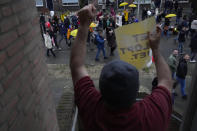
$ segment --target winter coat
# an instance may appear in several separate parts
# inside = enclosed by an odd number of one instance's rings
[[[112,28],[108,27],[106,33],[108,44],[108,46],[112,48],[112,47],[116,47],[117,46],[116,43],[116,39],[115,34]],[[113,31],[111,34],[110,31]]]
[[[68,28],[69,28],[70,22],[69,18],[66,18],[64,21],[65,27]]]
[[[177,64],[177,62],[176,57],[172,54],[171,53],[170,57],[169,57],[167,62],[172,73],[176,72]]]
[[[52,40],[50,36],[45,34],[44,35],[44,39],[46,48],[51,49],[52,47]]]
[[[67,29],[66,29],[64,24],[62,23],[60,23],[59,26],[59,31],[61,35],[63,35],[67,33]]]
[[[40,17],[40,22],[41,24],[45,24],[45,18],[42,14]]]
[[[185,31],[181,30],[183,31],[180,31],[178,38],[178,41],[181,42],[185,42]]]
[[[176,76],[178,76],[180,78],[185,79],[185,78],[187,74],[187,61],[185,59],[181,58],[179,61],[178,68],[177,66]]]
[[[104,48],[104,43],[105,41],[103,37],[97,34],[95,37],[96,42],[97,44],[97,48]]]

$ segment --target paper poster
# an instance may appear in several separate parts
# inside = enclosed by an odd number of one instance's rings
[[[147,36],[147,32],[149,31],[151,32],[156,29],[155,28],[156,26],[155,19],[156,18],[152,17],[140,22],[127,25],[120,27],[115,30],[117,43],[118,45],[118,52],[121,60],[125,61],[133,65],[138,69],[142,69],[148,66],[150,66],[150,63],[152,63],[152,58],[151,54],[150,49],[147,44],[148,43]]]
[[[120,27],[121,25],[122,27],[122,16],[118,15],[116,17],[116,25]]]

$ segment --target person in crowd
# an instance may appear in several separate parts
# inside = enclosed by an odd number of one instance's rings
[[[171,92],[172,84],[172,80],[170,70],[159,50],[160,37],[161,33],[161,29],[157,28],[157,33],[148,33],[148,38],[151,49],[152,49],[156,67],[158,80],[158,86],[152,91],[151,95],[149,95],[140,101],[136,102],[136,98],[140,83],[139,82],[139,74],[137,69],[132,65],[127,63],[120,60],[115,60],[108,63],[103,67],[99,80],[99,84],[100,92],[96,89],[92,79],[89,76],[85,66],[86,52],[86,42],[88,33],[88,29],[91,22],[94,18],[96,14],[96,8],[91,4],[81,9],[78,14],[79,16],[80,24],[77,37],[76,38],[71,51],[70,62],[70,66],[73,83],[74,87],[75,95],[75,102],[78,107],[80,117],[86,131],[148,131],[166,131],[171,117],[172,109]]]
[[[100,18],[98,22],[99,22],[98,25],[99,28],[102,28],[103,26],[103,20]]]
[[[147,11],[145,7],[144,7],[142,11],[142,20],[143,20],[147,18]]]
[[[177,60],[178,54],[178,50],[176,49],[174,49],[172,53],[168,58],[168,61],[167,62],[171,71],[171,73],[175,86],[176,84],[176,71],[178,63]],[[178,95],[177,94],[175,91],[176,86],[174,87],[173,87],[172,91],[173,97]]]
[[[72,39],[71,32],[73,29],[71,25],[70,25],[68,29],[67,30],[67,35],[66,33],[67,41],[68,48],[70,48],[72,43],[71,40]]]
[[[103,23],[102,21],[103,27],[104,32],[105,31],[107,27],[107,16],[105,15],[103,19]]]
[[[125,25],[126,24],[125,17],[126,16],[122,15],[122,25]]]
[[[179,6],[178,0],[175,0],[174,7],[176,13]]]
[[[169,9],[168,13],[172,13],[172,12],[174,5],[173,0],[169,0]]]
[[[53,19],[58,26],[59,23],[59,19],[57,15],[54,15]]]
[[[50,56],[49,53],[50,51],[55,58],[56,56],[52,49],[52,40],[49,34],[49,32],[47,29],[46,34],[44,34],[44,39],[45,45],[47,49],[47,56],[49,57]]]
[[[128,10],[125,10],[124,12],[125,24],[128,24],[128,14],[129,14]]]
[[[95,61],[99,61],[100,50],[101,51],[103,52],[104,59],[107,59],[105,49],[105,45],[104,44],[105,42],[105,38],[104,40],[102,29],[101,31],[99,28],[98,33],[97,35],[96,33],[95,40],[97,44],[97,50],[98,48],[96,55]]]
[[[187,70],[187,62],[190,58],[188,54],[185,54],[180,58],[179,63],[177,67],[176,75],[176,79],[178,83],[179,84],[180,84],[181,89],[182,99],[187,99],[187,96],[185,92],[186,85],[186,81],[185,78],[186,80]]]
[[[169,37],[169,33],[170,19],[169,18],[165,18],[164,29],[164,33],[167,37],[168,39]]]
[[[58,26],[54,19],[53,19],[51,24],[52,28],[50,31],[50,36],[52,37],[56,47],[58,48],[56,49],[61,49],[58,44],[57,41],[57,36]]]
[[[114,18],[112,17],[110,17],[110,24],[113,26],[111,26],[114,30],[116,28],[116,24]]]
[[[107,24],[106,30],[108,26],[109,28],[110,23],[110,20],[108,16],[107,15],[107,22],[106,20]]]
[[[196,62],[195,58],[197,51],[197,20],[194,20],[192,23],[191,27],[194,31],[192,36],[190,44],[191,52],[191,61],[189,62]]]
[[[61,42],[64,38],[66,40],[66,44],[67,44],[67,40],[66,33],[67,35],[67,30],[62,20],[59,25],[59,33],[60,35],[59,44],[61,44]]]
[[[78,19],[76,15],[73,15],[72,18],[72,23],[75,29],[78,29],[78,23],[77,25]]]
[[[189,32],[189,23],[187,19],[187,18],[186,14],[183,18],[183,20],[181,24],[182,28],[184,27],[185,29],[185,37],[188,38]]]
[[[183,26],[180,32],[179,31],[178,40],[178,49],[180,54],[183,53],[183,46],[185,42],[186,38],[185,40],[185,33],[186,35],[185,31],[186,33],[186,28],[184,27]]]
[[[158,13],[156,17],[156,23],[159,24],[161,23],[162,19],[162,12],[160,13]]]
[[[99,21],[101,16],[103,15],[102,11],[99,11],[97,15],[96,20]]]
[[[175,78],[176,71],[178,63],[177,62],[178,50],[176,49],[174,49],[172,53],[168,58],[168,64],[172,74],[172,78]]]
[[[42,32],[42,34],[46,33],[46,29],[45,25],[46,21],[45,23],[45,17],[43,13],[41,13],[40,18],[40,24]]]
[[[114,51],[116,48],[117,47],[115,34],[114,30],[113,25],[111,22],[110,24],[106,31],[106,34],[108,45],[109,46],[111,50],[110,51],[110,56],[114,56]]]
[[[182,15],[182,9],[183,11],[182,7],[178,7],[178,9],[176,15],[176,24],[179,25],[180,23],[180,22]]]
[[[67,15],[64,19],[65,28],[68,29],[70,25],[70,21]]]

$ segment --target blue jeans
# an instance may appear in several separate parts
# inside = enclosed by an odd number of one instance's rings
[[[96,59],[99,59],[100,51],[102,50],[104,58],[105,57],[106,57],[104,45],[104,43],[102,44],[98,44],[97,47],[98,51],[97,49]]]
[[[185,93],[186,83],[185,79],[181,78],[180,78],[177,76],[176,78],[178,83],[180,84],[181,88],[181,92],[182,96],[183,96],[187,95]]]
[[[178,47],[179,54],[180,53],[184,52],[183,51],[183,46],[184,42],[179,42]]]

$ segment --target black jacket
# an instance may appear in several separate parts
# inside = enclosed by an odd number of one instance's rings
[[[177,69],[176,76],[178,76],[180,78],[185,79],[185,78],[187,74],[187,61],[184,59],[182,57],[179,61],[179,63]]]
[[[181,30],[178,37],[178,41],[181,42],[185,42],[185,31]]]

